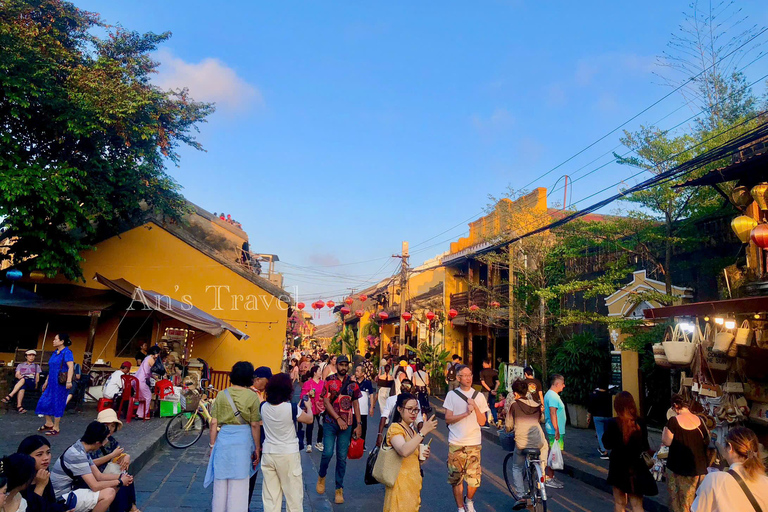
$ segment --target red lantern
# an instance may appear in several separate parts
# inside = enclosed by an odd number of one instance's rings
[[[378,313],[378,317],[379,317],[381,321],[387,320],[389,317],[388,313],[384,312],[386,311],[382,311]]]
[[[305,306],[305,303],[301,302],[297,303],[298,310],[303,310]]]
[[[406,321],[410,321],[412,317],[412,314],[409,312],[405,312],[402,314],[402,318]]]
[[[340,309],[340,313],[343,315],[346,315],[350,313],[352,311],[347,307],[345,306]]]
[[[365,302],[367,299],[368,298],[367,295],[363,295],[365,294],[361,295],[360,294],[359,298],[361,302]]]
[[[364,315],[364,311],[362,310],[357,310],[355,313],[355,315],[359,318],[363,317]]]
[[[316,306],[316,307],[318,310],[323,308],[325,305],[325,303],[321,300],[319,300],[315,302]]]
[[[469,308],[470,311],[474,312],[479,310],[481,308],[478,305],[474,304],[472,304]]]
[[[426,314],[426,318],[431,322],[435,317],[435,313],[431,311],[428,311]]]
[[[496,308],[500,307],[500,303],[497,301],[493,301],[489,304],[493,307]]]
[[[334,305],[335,307],[335,302],[330,300],[326,302],[326,304],[329,309],[333,309]]]
[[[751,232],[750,238],[756,245],[762,249],[768,248],[768,224],[758,224]]]
[[[354,301],[355,300],[350,297],[348,297],[344,302],[348,305],[352,305]]]
[[[450,320],[451,327],[453,327],[453,325],[452,320],[458,315],[458,311],[454,309],[450,309],[448,313]]]

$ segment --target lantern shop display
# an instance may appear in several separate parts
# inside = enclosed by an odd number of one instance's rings
[[[762,249],[768,248],[768,224],[759,224],[753,228],[750,235],[751,239],[756,245]]]
[[[768,183],[763,182],[755,186],[751,189],[750,193],[752,197],[759,206],[760,210],[764,210],[768,209],[768,196],[765,194],[768,194]]]
[[[731,192],[730,197],[732,202],[737,206],[741,207],[745,207],[751,203],[753,199],[748,188],[744,186],[736,186]]]

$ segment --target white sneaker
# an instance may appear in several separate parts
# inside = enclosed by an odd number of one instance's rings
[[[564,488],[563,484],[553,478],[549,478],[545,480],[545,485],[548,487],[556,489],[562,489]]]
[[[475,508],[474,507],[474,501],[466,497],[464,499],[464,507],[466,511],[467,512],[476,512]]]
[[[306,447],[306,453],[312,453],[312,448],[311,444],[308,444]]]
[[[324,450],[324,446],[323,443],[316,443],[315,445],[315,449],[319,450],[317,451],[322,451]]]

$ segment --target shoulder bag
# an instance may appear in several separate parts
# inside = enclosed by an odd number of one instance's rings
[[[388,444],[385,437],[374,464],[372,475],[375,480],[390,488],[394,487],[400,471],[403,459],[392,446]]]
[[[81,476],[75,476],[73,473],[64,462],[64,456],[74,445],[69,446],[62,454],[59,459],[60,466],[66,475],[72,482],[72,491],[80,489],[91,489]]]
[[[237,408],[230,394],[228,389],[225,389],[222,393],[226,398],[233,412],[235,417],[240,425],[244,425],[248,423],[242,418],[241,412]]]
[[[762,512],[762,508],[758,504],[756,499],[740,475],[733,469],[729,469],[728,472],[737,482],[748,499],[756,512]]]

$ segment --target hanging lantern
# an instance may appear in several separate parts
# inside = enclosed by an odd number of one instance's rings
[[[352,311],[347,307],[345,306],[340,309],[340,313],[343,315],[346,315],[350,313]]]
[[[431,311],[428,311],[425,316],[431,322],[435,317],[435,313]]]
[[[402,317],[406,322],[411,320],[412,316],[412,314],[411,313],[406,311],[402,315]]]
[[[731,227],[742,243],[748,243],[750,239],[750,235],[752,231],[758,224],[758,222],[749,216],[743,215],[734,218],[731,223]]]
[[[359,298],[361,302],[365,302],[367,300],[368,296],[363,294],[359,296]]]
[[[364,315],[364,311],[362,310],[357,310],[355,313],[355,314],[358,318],[362,318]]]
[[[745,186],[736,186],[731,192],[730,197],[732,202],[737,206],[741,207],[745,207],[751,203],[753,199],[748,188]]]
[[[316,309],[322,309],[324,306],[325,308],[325,303],[321,300],[317,300],[319,301],[316,301]]]
[[[386,311],[382,311],[378,313],[378,316],[382,322],[388,319],[389,317],[388,313],[384,312]]]
[[[768,209],[768,198],[766,195],[768,192],[768,183],[764,182],[755,186],[751,189],[750,193],[752,197],[757,203],[760,209],[764,210]]]
[[[299,310],[303,310],[305,306],[305,303],[301,302],[299,302],[298,304],[297,302],[297,307]]]
[[[448,312],[448,317],[449,315],[451,327],[453,327],[453,325],[452,320],[458,315],[458,311],[454,309],[450,309]]]
[[[11,283],[10,293],[13,293],[14,289],[15,281],[19,280],[23,275],[22,271],[15,269],[6,271],[6,277]]]
[[[350,297],[348,297],[344,302],[348,305],[352,305],[354,301],[355,300]]]
[[[469,308],[470,311],[473,312],[477,311],[481,308],[478,305],[474,304],[472,304]]]
[[[333,309],[335,305],[335,302],[330,300],[326,302],[326,306],[330,309]]]
[[[500,307],[500,303],[497,301],[493,301],[490,303],[491,307],[496,308]]]
[[[751,239],[756,245],[762,249],[768,248],[768,224],[758,224],[751,232]]]

